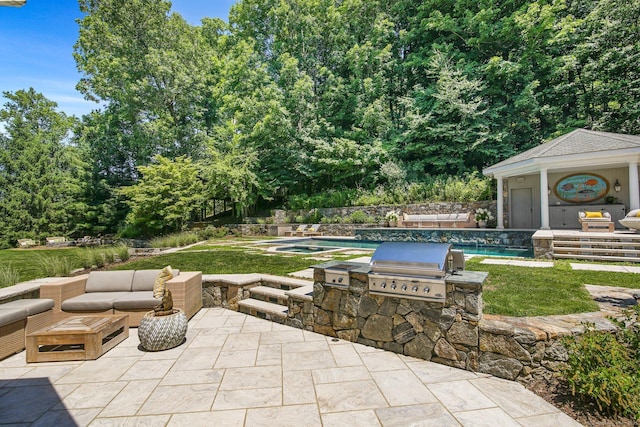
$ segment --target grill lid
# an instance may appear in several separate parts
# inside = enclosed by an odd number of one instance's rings
[[[447,259],[450,253],[452,245],[448,243],[395,242],[383,242],[372,255],[370,265],[373,272],[383,272],[408,273],[410,272],[401,270],[411,270],[413,274],[418,274],[427,275],[434,274],[443,275],[447,266]]]

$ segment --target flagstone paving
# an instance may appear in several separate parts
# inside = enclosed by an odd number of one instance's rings
[[[96,361],[26,364],[24,351],[0,362],[0,424],[46,426],[85,425],[94,426],[289,426],[522,426],[580,426],[577,422],[517,383],[453,368],[289,327],[219,308],[202,309],[190,322],[186,342],[176,348],[161,352],[146,352],[140,349],[136,329],[131,329],[130,337]]]

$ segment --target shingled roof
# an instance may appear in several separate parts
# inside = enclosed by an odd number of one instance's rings
[[[556,159],[574,155],[579,155],[603,153],[609,153],[619,150],[637,150],[640,154],[640,136],[595,131],[583,129],[577,129],[569,133],[561,136],[489,167],[485,169],[485,174],[490,174],[497,169],[502,169],[506,166],[511,165],[515,167],[520,164],[538,160],[541,164],[546,159],[550,161]]]

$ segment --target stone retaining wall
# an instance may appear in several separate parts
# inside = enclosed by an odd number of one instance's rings
[[[353,212],[361,211],[370,216],[379,217],[384,217],[386,213],[392,211],[410,214],[440,214],[463,213],[475,212],[479,208],[489,209],[496,217],[496,213],[497,201],[480,201],[478,202],[439,202],[415,204],[391,205],[369,206],[360,206],[333,208],[320,208],[319,211],[326,217],[332,217],[337,216],[346,217],[350,216]],[[307,212],[297,212],[303,215]]]
[[[356,239],[374,241],[411,241],[441,243],[446,242],[454,244],[509,247],[523,247],[529,249],[533,247],[532,238],[533,231],[521,230],[469,229],[460,228],[460,229],[432,229],[427,228],[423,229],[385,228],[356,229],[355,233]]]

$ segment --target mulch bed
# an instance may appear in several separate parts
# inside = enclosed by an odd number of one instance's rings
[[[572,395],[570,388],[564,379],[555,377],[548,379],[538,379],[524,384],[525,387],[555,406],[562,411],[585,426],[592,427],[638,427],[639,423],[631,418],[614,417],[611,415],[600,412],[595,404],[583,401],[577,397]]]

